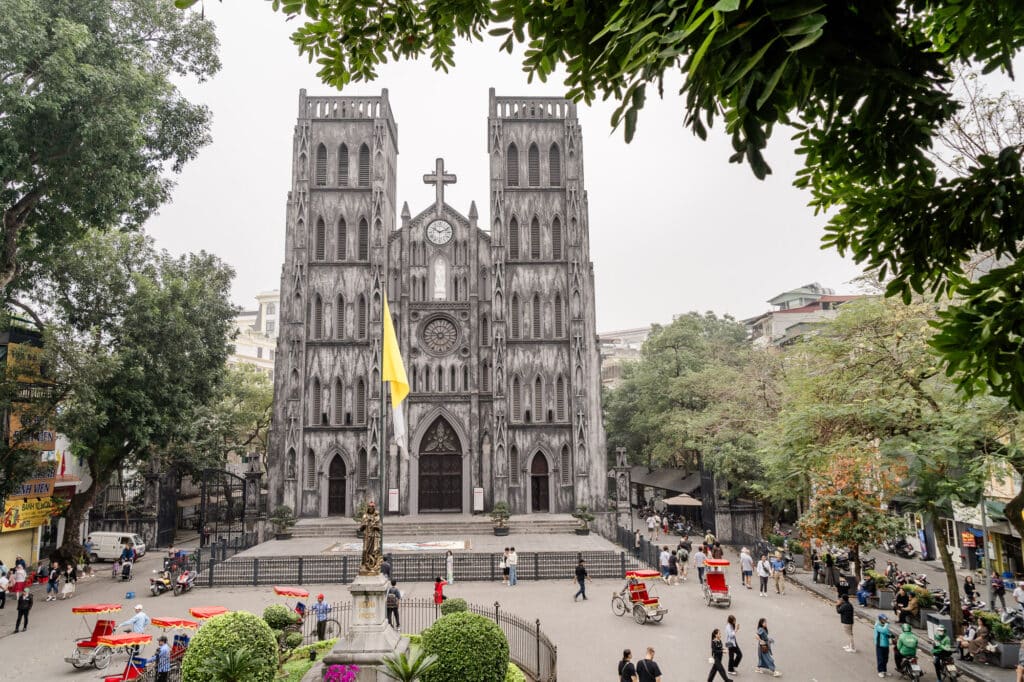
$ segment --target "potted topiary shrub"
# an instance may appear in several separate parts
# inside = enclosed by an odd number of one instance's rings
[[[356,534],[358,538],[362,538],[364,534],[362,530],[359,526],[361,526],[363,516],[368,508],[367,502],[363,501],[355,508],[352,518],[357,524]]]
[[[441,617],[430,627],[423,631],[421,639],[423,649],[426,653],[437,657],[437,665],[421,676],[421,682],[441,682],[471,680],[504,680],[507,674],[509,661],[509,645],[502,628],[487,617],[469,611],[454,613]]]
[[[873,570],[867,570],[865,573],[874,583],[876,587],[876,595],[878,602],[878,608],[884,610],[888,610],[892,609],[894,598],[894,593],[888,586],[888,580],[884,574]]]
[[[493,529],[496,536],[506,536],[509,534],[508,521],[510,517],[510,508],[506,502],[502,501],[494,504],[491,512],[490,517],[494,525]]]
[[[296,524],[296,519],[291,508],[285,505],[281,505],[275,508],[269,519],[269,520],[275,531],[275,539],[284,540],[291,538],[290,528]]]
[[[589,523],[593,521],[595,517],[589,510],[588,506],[580,506],[572,513],[572,517],[577,519],[580,524],[575,530],[576,535],[589,535],[590,532]]]

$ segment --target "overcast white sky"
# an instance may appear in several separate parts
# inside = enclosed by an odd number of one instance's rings
[[[598,332],[669,321],[674,313],[710,310],[743,318],[763,312],[774,294],[814,281],[841,291],[852,291],[859,267],[818,246],[825,220],[806,206],[809,195],[790,186],[799,164],[786,131],[777,132],[767,151],[775,175],[758,182],[747,167],[726,163],[732,148],[719,123],[709,142],[702,142],[682,126],[681,99],[669,94],[665,101],[650,100],[641,115],[637,137],[628,146],[610,127],[611,103],[580,108],[596,290]],[[178,177],[173,199],[148,226],[158,245],[175,253],[204,249],[220,256],[236,269],[234,302],[251,309],[256,292],[278,288],[284,253],[285,205],[289,184],[293,128],[296,122],[298,89],[306,88],[310,94],[331,94],[288,39],[296,24],[271,11],[269,2],[206,2],[206,13],[216,22],[224,68],[210,83],[182,85],[188,97],[212,107],[214,140]],[[347,94],[375,94],[387,87],[399,130],[398,206],[408,200],[413,216],[433,201],[433,188],[422,183],[421,174],[432,171],[435,157],[442,155],[459,182],[446,188],[446,201],[465,214],[474,199],[481,213],[480,225],[488,225],[487,88],[494,86],[499,95],[563,95],[560,82],[528,85],[519,60],[497,50],[494,41],[457,50],[455,70],[447,74],[433,72],[427,60],[386,65],[377,82],[352,85]]]

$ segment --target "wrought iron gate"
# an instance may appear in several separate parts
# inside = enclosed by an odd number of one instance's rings
[[[245,479],[228,471],[217,469],[207,469],[202,472],[200,488],[200,516],[201,544],[204,546],[212,542],[228,542],[244,535],[246,514],[255,510],[247,509],[247,505],[252,504],[252,500],[247,499]]]

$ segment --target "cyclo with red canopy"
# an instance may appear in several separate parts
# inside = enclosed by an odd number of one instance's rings
[[[628,612],[632,613],[634,621],[638,624],[644,624],[649,621],[660,622],[669,610],[660,604],[660,600],[654,593],[653,588],[649,588],[644,581],[648,579],[658,579],[661,575],[659,571],[652,569],[638,569],[625,572],[626,583],[622,591],[613,593],[611,605],[614,614],[621,616]]]

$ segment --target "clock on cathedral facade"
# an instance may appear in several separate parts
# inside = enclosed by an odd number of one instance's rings
[[[600,378],[581,135],[574,104],[559,98],[498,97],[491,90],[487,123],[491,191],[483,220],[474,202],[465,215],[445,202],[445,188],[458,180],[439,158],[422,180],[433,188],[434,200],[413,216],[406,204],[396,209],[397,128],[386,92],[373,97],[314,97],[300,91],[281,289],[281,320],[268,471],[272,507],[285,503],[303,517],[346,516],[367,499],[379,500],[381,488],[397,491],[399,513],[472,512],[473,490],[483,488],[485,509],[506,500],[515,513],[571,512],[581,504],[600,509],[606,496],[606,454],[600,408]],[[387,297],[412,390],[405,403],[408,450],[385,438],[391,415],[382,414],[381,352],[383,296]]]

